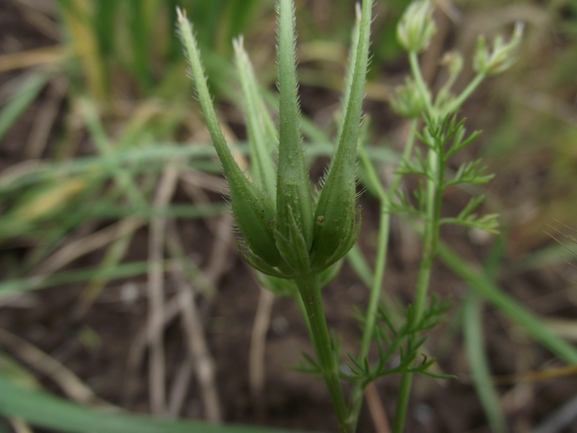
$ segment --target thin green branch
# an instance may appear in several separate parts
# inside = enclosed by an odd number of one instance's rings
[[[432,117],[434,110],[431,99],[431,95],[425,82],[419,65],[418,56],[417,52],[411,51],[409,54],[409,59],[411,68],[414,78],[422,97],[428,112]]]
[[[428,151],[428,159],[429,169],[432,174],[432,178],[427,179],[427,201],[423,253],[423,257],[419,267],[414,304],[414,312],[408,325],[409,329],[413,329],[421,322],[427,303],[427,296],[434,259],[437,253],[437,248],[439,237],[440,216],[443,191],[444,161],[437,152],[442,151],[442,145]],[[399,392],[393,426],[393,433],[403,433],[412,382],[413,372],[405,371],[402,376],[400,392]],[[418,334],[410,335],[408,345],[411,345],[414,340],[419,338]]]
[[[443,108],[443,113],[447,114],[452,113],[457,111],[461,106],[471,95],[477,88],[486,76],[484,73],[478,73],[475,77],[456,99],[453,100],[448,106]]]

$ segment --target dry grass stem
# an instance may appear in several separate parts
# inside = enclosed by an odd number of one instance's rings
[[[62,63],[68,56],[68,50],[63,45],[52,45],[54,46],[45,47],[12,54],[0,55],[0,72],[26,68],[48,64]]]
[[[15,433],[34,433],[30,426],[22,420],[18,418],[16,418],[10,420],[10,424],[11,424],[13,428]]]
[[[213,192],[218,193],[222,193],[225,183],[222,177],[216,176],[211,174],[199,172],[188,171],[180,173],[180,177],[183,181],[184,185],[188,184],[197,187]]]
[[[534,429],[531,433],[560,433],[572,425],[574,426],[577,421],[577,395],[576,395],[558,409],[551,415],[544,420],[538,427]]]
[[[126,254],[132,241],[135,231],[139,226],[129,218],[122,221],[119,230],[119,235],[108,248],[100,264],[100,268],[104,271],[118,265],[122,260]],[[97,275],[90,280],[86,287],[82,292],[74,313],[76,317],[81,317],[87,312],[109,282],[108,277]]]
[[[271,315],[275,297],[273,293],[261,287],[260,288],[260,295],[251,335],[249,354],[249,382],[251,394],[257,415],[259,419],[263,420],[266,412],[266,404],[264,396],[265,382],[265,357],[266,335],[269,328]]]
[[[50,132],[60,110],[60,106],[67,92],[69,83],[65,76],[58,76],[48,87],[48,91],[45,99],[35,115],[35,120],[32,126],[24,152],[24,157],[28,159],[36,159],[41,157],[45,149]]]
[[[148,300],[149,312],[147,329],[151,343],[151,347],[149,371],[149,391],[151,408],[153,413],[159,415],[166,415],[166,396],[164,346],[164,317],[164,286],[163,253],[166,221],[166,217],[154,217],[150,225],[149,248],[148,291]],[[160,180],[154,200],[153,207],[157,209],[165,207],[173,195],[178,180],[178,172],[173,163],[169,163],[166,167]]]
[[[210,253],[205,273],[208,278],[214,285],[232,264],[228,259],[230,256],[231,244],[233,243],[234,237],[233,228],[234,220],[233,216],[227,213],[220,218],[216,227],[215,240]]]
[[[127,365],[123,390],[123,405],[128,406],[131,404],[137,390],[138,372],[143,363],[145,352],[148,346],[152,344],[152,341],[147,324],[143,328],[138,331],[132,341],[128,356]],[[164,328],[174,321],[180,311],[178,294],[164,302],[164,310],[162,316],[163,322],[162,327]]]
[[[168,413],[170,418],[176,419],[180,414],[185,401],[189,386],[193,373],[193,361],[190,356],[186,356],[175,373],[168,397]]]
[[[18,358],[35,370],[48,377],[71,399],[79,403],[85,404],[96,403],[104,404],[101,400],[96,397],[92,390],[83,383],[76,375],[57,360],[21,338],[5,330],[0,329],[0,344],[10,351]]]
[[[187,344],[190,352],[193,358],[197,377],[200,385],[206,420],[217,423],[222,422],[222,412],[219,398],[216,386],[215,373],[215,365],[209,351],[207,342],[204,333],[204,327],[199,317],[196,306],[193,288],[188,282],[185,277],[182,268],[172,269],[172,275],[177,285],[179,303],[182,315],[182,325],[187,338]]]
[[[364,392],[367,403],[375,428],[376,433],[391,433],[389,422],[381,400],[379,396],[378,391],[374,382],[372,382],[367,385]]]
[[[543,321],[548,327],[561,336],[572,341],[577,342],[577,321],[575,320],[554,318],[548,318]]]
[[[44,1],[24,0],[19,0],[13,3],[15,3],[21,11],[26,20],[40,32],[46,36],[54,40],[59,40],[61,36],[60,26],[53,20],[57,15],[57,11],[54,5]]]
[[[144,224],[143,220],[139,218],[127,218],[116,223],[80,239],[77,239],[69,243],[47,258],[44,262],[37,266],[31,274],[34,275],[49,275],[61,269],[68,264],[82,256],[105,246],[119,238],[123,237],[130,233],[134,232]]]

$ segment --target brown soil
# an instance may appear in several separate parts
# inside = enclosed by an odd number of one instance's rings
[[[313,353],[298,307],[289,299],[279,298],[275,300],[266,341],[265,414],[260,418],[251,397],[248,377],[250,340],[259,294],[255,280],[248,267],[239,257],[233,241],[229,247],[228,268],[217,283],[218,295],[211,302],[199,296],[198,303],[210,349],[217,366],[217,384],[225,421],[244,424],[254,424],[330,432],[339,430],[324,383],[287,368],[298,364],[302,350]],[[79,297],[85,287],[79,283],[38,291],[26,296],[24,305],[1,307],[0,328],[12,332],[66,365],[104,400],[132,411],[149,412],[146,360],[133,372],[128,367],[129,354],[136,337],[146,322],[145,278],[118,281],[107,287],[83,317],[76,314]],[[432,278],[431,292],[452,296],[455,306],[448,312],[448,322],[436,327],[425,347],[437,358],[440,371],[457,375],[457,379],[442,381],[418,376],[409,412],[407,432],[445,433],[490,432],[470,379],[459,326],[460,303],[468,288],[439,262]],[[491,306],[484,311],[486,338],[493,372],[497,375],[512,375],[544,365],[554,357],[532,341],[523,330],[512,324]],[[500,385],[508,420],[517,432],[525,432],[573,396],[577,387],[577,378],[571,376],[541,382]],[[356,351],[360,334],[353,307],[366,305],[368,292],[346,263],[339,278],[323,291],[328,323],[343,339],[343,353]],[[499,281],[503,288],[540,314],[556,314],[575,319],[577,308],[567,305],[564,296],[551,296],[551,288],[566,284],[557,272],[545,270],[504,277]],[[394,222],[385,284],[391,295],[405,302],[411,299],[419,257],[418,239],[414,239]],[[12,1],[0,1],[0,54],[28,49],[53,43],[30,26]],[[0,167],[6,168],[22,160],[19,144],[26,139],[35,112],[33,106],[0,144]],[[179,229],[185,240],[186,253],[194,257],[205,257],[213,242],[205,221],[179,221]],[[187,352],[180,321],[175,320],[165,329],[167,380],[170,385]],[[363,222],[361,247],[368,257],[374,256],[378,213],[376,202],[366,192],[362,198]],[[467,231],[453,228],[444,233],[446,239],[465,257],[478,264],[489,246],[478,247],[467,241]],[[29,245],[1,245],[0,270],[6,278],[29,251]],[[392,377],[377,381],[377,389],[388,418],[392,420],[399,378]],[[181,416],[198,418],[203,414],[198,382],[193,378]],[[145,260],[148,232],[142,228],[137,234],[126,257],[126,261]],[[313,112],[321,91],[303,88],[304,112]],[[375,431],[371,416],[365,404],[361,416],[359,432]],[[93,253],[74,263],[71,268],[97,265],[102,258],[102,253]],[[465,194],[454,193],[447,198],[447,209],[462,207],[467,199]],[[61,395],[61,389],[48,379],[38,374],[39,381],[51,392]],[[133,301],[124,300],[129,284],[136,284],[137,294]],[[176,292],[171,280],[167,278],[167,299]],[[0,74],[0,85],[14,77],[15,73]],[[375,102],[370,108],[375,114],[385,107]],[[389,131],[394,127],[387,124],[376,128]],[[558,432],[577,432],[576,426]],[[324,92],[334,102],[335,95]],[[471,104],[484,103],[476,99]]]

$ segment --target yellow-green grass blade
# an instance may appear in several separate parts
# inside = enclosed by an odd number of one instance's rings
[[[217,425],[199,421],[187,421],[181,420],[171,421],[155,419],[147,416],[124,413],[115,413],[98,410],[74,404],[40,391],[35,391],[16,385],[4,377],[0,377],[0,414],[6,417],[17,417],[33,425],[54,430],[65,433],[282,433],[284,430],[247,426]]]
[[[6,133],[21,115],[30,105],[39,93],[45,86],[53,74],[43,71],[32,74],[15,93],[9,102],[4,106],[0,112],[0,141]]]
[[[111,279],[109,280],[133,277],[146,274],[149,262],[143,261],[141,262],[133,262],[121,264],[113,268],[108,269],[104,272],[100,267],[79,269],[71,271],[65,271],[47,276],[39,276],[9,279],[5,281],[0,282],[0,298],[8,295],[30,291],[67,284],[87,281],[98,275]]]
[[[0,194],[6,194],[34,184],[63,176],[95,172],[108,176],[114,173],[116,169],[129,165],[138,164],[138,167],[132,169],[133,173],[150,170],[158,171],[162,169],[164,163],[170,159],[182,160],[184,165],[203,171],[221,173],[220,167],[217,171],[214,164],[210,163],[209,158],[215,157],[215,148],[204,143],[197,143],[186,145],[180,145],[170,142],[151,142],[147,148],[123,150],[114,153],[114,158],[102,155],[77,158],[73,161],[57,162],[50,164],[43,164],[26,171],[0,178]],[[384,146],[367,147],[367,153],[370,159],[376,162],[396,163],[400,159],[395,152]],[[306,144],[306,155],[312,158],[332,155],[334,148],[329,140]],[[235,144],[235,149],[244,155],[249,155],[248,145],[244,143]]]

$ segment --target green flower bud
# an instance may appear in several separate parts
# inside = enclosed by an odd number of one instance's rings
[[[313,215],[309,176],[304,158],[299,122],[300,114],[297,93],[298,86],[296,76],[295,54],[294,11],[292,2],[288,0],[280,0],[279,5],[278,46],[279,127],[279,146],[277,180],[277,228],[275,235],[282,256],[293,269],[301,274],[309,272],[308,253],[312,243],[313,229]]]
[[[358,212],[356,205],[357,194],[356,189],[356,158],[366,74],[370,30],[370,7],[362,11],[357,43],[353,48],[350,67],[352,71],[350,85],[344,101],[344,120],[341,129],[336,153],[321,191],[315,212],[314,238],[310,256],[312,269],[317,272],[323,271],[343,257],[355,243],[359,233],[360,225],[357,221]]]
[[[505,43],[503,37],[499,36],[494,39],[492,52],[488,49],[484,36],[479,37],[475,54],[473,60],[473,67],[476,72],[488,75],[496,75],[508,69],[514,64],[517,59],[518,52],[523,34],[524,27],[523,23],[516,23],[513,35],[510,41]]]
[[[397,30],[397,37],[399,42],[407,51],[414,52],[419,52],[426,48],[436,31],[436,26],[433,20],[433,9],[428,1],[414,1],[408,7],[398,23]]]
[[[282,260],[274,239],[275,211],[270,200],[241,174],[235,173],[228,170],[227,177],[229,185],[230,202],[237,226],[249,251],[270,266],[274,267],[278,266]]]
[[[238,227],[248,251],[247,258],[257,269],[274,274],[279,273],[274,268],[278,266],[286,268],[275,243],[274,233],[275,225],[275,214],[274,207],[266,195],[248,180],[234,159],[228,147],[216,116],[204,74],[197,42],[193,35],[192,26],[181,11],[177,9],[180,33],[185,47],[198,97],[212,140],[228,181],[231,206]]]
[[[338,161],[332,167],[320,195],[315,214],[315,226],[314,239],[311,251],[311,268],[316,271],[321,271],[329,267],[343,257],[355,243],[359,233],[360,225],[357,221],[357,215],[361,216],[356,207],[355,157],[346,161]]]
[[[271,139],[270,129],[259,121],[260,104],[252,72],[239,42],[235,45],[246,98],[250,134],[253,145],[251,149],[264,158],[258,159],[257,182],[263,186],[263,191],[249,181],[234,160],[224,138],[209,94],[197,44],[190,24],[179,10],[179,28],[186,50],[199,100],[211,137],[229,184],[231,206],[244,246],[240,250],[251,266],[269,276],[276,291],[290,294],[292,288],[280,283],[273,278],[296,279],[316,274],[323,282],[328,282],[338,270],[340,260],[353,245],[360,233],[356,205],[356,154],[367,65],[371,17],[370,0],[363,0],[364,7],[353,45],[349,77],[343,100],[343,122],[339,130],[338,147],[314,212],[309,177],[304,157],[300,127],[295,58],[294,12],[292,0],[279,0],[278,62],[279,114],[279,146],[276,185],[276,201],[263,192],[274,193],[275,188],[271,162],[265,157],[269,150],[262,144]]]
[[[413,79],[407,78],[404,86],[395,87],[395,96],[390,101],[391,107],[397,114],[410,119],[416,118],[421,116],[422,112],[426,109],[426,105],[416,84]]]

